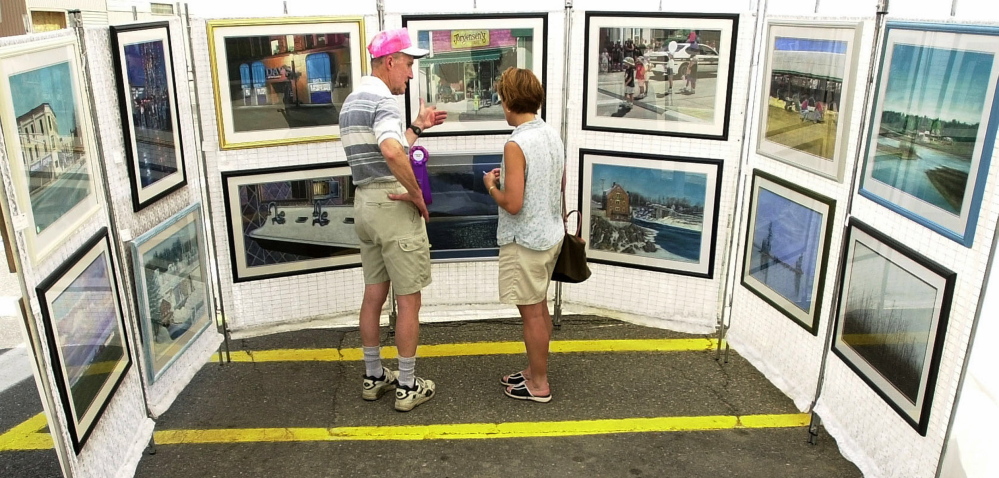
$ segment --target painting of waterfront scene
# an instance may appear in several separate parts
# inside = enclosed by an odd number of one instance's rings
[[[425,135],[493,134],[512,131],[512,127],[507,124],[496,88],[500,75],[511,66],[531,70],[545,85],[545,54],[547,14],[485,16],[481,15],[403,16],[403,26],[408,28],[414,44],[431,52],[426,56],[415,61],[415,75],[407,92],[407,118],[415,117],[421,99],[438,110],[448,112],[447,121],[429,131]],[[543,117],[544,107],[539,112]]]
[[[123,130],[133,196],[133,209],[137,211],[186,183],[178,118],[176,114],[176,96],[168,23],[156,23],[112,28],[112,41],[115,52],[116,74],[119,84],[119,100],[123,123]]]
[[[852,108],[852,89],[856,58],[853,52],[859,28],[832,27],[821,24],[806,26],[774,23],[770,25],[768,43],[764,100],[762,106],[759,153],[841,181],[848,139],[842,124],[847,126]]]
[[[958,33],[926,32],[889,28],[865,166],[860,193],[970,247],[995,132],[989,133],[998,75],[996,62],[999,46],[996,37]]]
[[[42,313],[59,392],[69,420],[68,426],[75,450],[79,453],[83,445],[131,363],[123,328],[120,307],[107,237],[107,230],[103,229],[61,268],[43,282],[38,288],[39,299],[42,305]]]
[[[584,129],[720,139],[727,139],[734,55],[736,46],[738,15],[727,15],[588,12],[586,16],[586,36],[584,78]]]
[[[0,99],[5,129],[9,129],[7,138],[18,138],[6,143],[20,211],[28,217],[29,225],[25,231],[30,256],[35,262],[49,253],[99,209],[92,169],[92,131],[90,127],[85,91],[80,88],[78,58],[74,40],[68,39],[42,50],[26,45],[14,49],[8,48],[0,60]]]
[[[754,171],[746,254],[742,279],[742,283],[757,295],[816,336],[828,253],[828,240],[833,218],[834,204],[832,200],[760,171]]]
[[[842,358],[915,428],[925,436],[937,368],[944,339],[955,279],[955,274],[927,260],[863,225],[853,220],[846,250],[843,288],[838,314],[833,350]]]
[[[220,145],[223,149],[336,139],[339,135],[338,118],[344,99],[352,92],[362,73],[361,49],[365,46],[360,21],[326,22],[313,23],[307,19],[254,19],[250,20],[218,20],[209,22],[208,33],[210,39],[216,103],[219,114]]]
[[[717,204],[720,185],[720,162],[581,150],[581,170],[584,174],[581,205],[588,258],[593,261],[706,277],[711,277],[717,217]]]
[[[351,180],[350,167],[312,166],[243,171],[223,173],[225,201],[229,224],[230,249],[235,282],[269,278],[356,266],[360,264],[359,241],[354,228],[354,207],[355,187]]]
[[[430,243],[431,259],[438,260],[472,259],[498,256],[496,232],[498,220],[498,205],[487,192],[482,180],[483,172],[500,167],[502,154],[432,154],[427,166],[431,185],[432,203],[428,205],[430,220],[427,224],[427,232]]]
[[[211,323],[213,311],[210,302],[200,207],[200,203],[191,206],[131,242],[133,265],[139,303],[140,327],[144,338],[143,343],[150,383],[156,381],[163,373]]]

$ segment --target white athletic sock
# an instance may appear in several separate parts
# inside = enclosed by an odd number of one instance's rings
[[[378,378],[382,376],[382,366],[380,354],[380,347],[378,346],[370,347],[362,346],[363,356],[365,367],[365,376]]]
[[[403,357],[398,357],[399,372],[398,380],[400,385],[407,387],[412,387],[415,382],[415,367],[416,357]]]

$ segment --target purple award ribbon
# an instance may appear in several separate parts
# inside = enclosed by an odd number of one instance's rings
[[[432,204],[432,196],[430,186],[430,180],[427,168],[427,162],[429,158],[429,153],[423,146],[412,146],[409,151],[409,155],[414,174],[421,189],[424,201],[428,205]]]

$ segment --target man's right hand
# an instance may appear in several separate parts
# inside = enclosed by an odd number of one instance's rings
[[[408,193],[396,194],[388,194],[388,197],[393,200],[409,201],[414,204],[425,221],[425,222],[429,222],[429,212],[426,204],[423,198],[422,193],[414,195]]]

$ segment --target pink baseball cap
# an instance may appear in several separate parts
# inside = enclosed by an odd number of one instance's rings
[[[367,48],[372,58],[377,58],[399,52],[406,54],[415,58],[420,58],[429,54],[428,50],[418,48],[413,46],[408,30],[404,28],[382,31],[376,34],[372,39]]]

